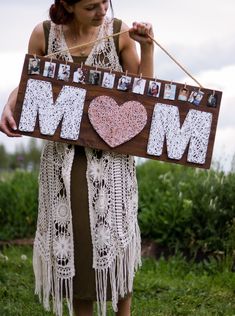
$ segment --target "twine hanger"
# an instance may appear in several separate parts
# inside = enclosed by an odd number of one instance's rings
[[[57,51],[53,53],[49,54],[43,57],[51,57],[56,55],[59,54],[70,51],[75,49],[80,48],[94,44],[97,42],[121,35],[130,31],[128,30],[124,31],[123,31],[115,33],[111,35],[106,36],[92,41],[78,45],[73,46],[63,50]],[[171,55],[166,49],[149,34],[147,34],[150,39],[161,49],[162,49],[164,53],[174,61],[190,78],[199,85],[200,88],[204,88],[203,87],[197,79],[191,74],[186,69],[180,62],[176,60],[176,58]]]

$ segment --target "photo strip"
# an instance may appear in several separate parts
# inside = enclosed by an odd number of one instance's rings
[[[178,100],[183,101],[187,101],[189,96],[189,90],[185,87],[184,87],[180,89],[178,97]]]
[[[217,96],[214,92],[213,94],[208,95],[207,106],[209,107],[213,107],[214,109],[217,105]]]
[[[86,84],[85,83],[86,73],[87,71],[80,66],[74,71],[73,76],[73,82],[78,83]]]
[[[94,70],[90,70],[89,77],[88,81],[89,81],[90,84],[95,85],[100,85],[101,83],[101,71]]]
[[[118,82],[117,88],[118,90],[127,91],[130,89],[130,86],[132,78],[128,76],[124,75],[122,76],[121,76]]]
[[[197,106],[199,105],[203,97],[204,93],[204,91],[203,93],[200,89],[199,91],[192,91],[189,97],[188,102],[189,102]]]
[[[149,81],[149,85],[147,94],[150,96],[157,97],[159,97],[160,93],[161,83],[156,81]]]
[[[104,72],[102,84],[102,87],[112,89],[114,85],[115,78],[115,74],[108,72]]]
[[[70,66],[65,64],[60,64],[58,74],[58,80],[68,81],[70,76]]]
[[[134,93],[143,95],[144,93],[146,82],[146,80],[141,78],[134,78],[134,81],[132,91]]]
[[[166,99],[171,100],[175,100],[176,89],[176,85],[174,84],[167,84],[169,83],[165,84],[164,93],[164,94],[163,98]]]
[[[40,59],[38,58],[31,58],[29,59],[28,70],[28,74],[35,75],[33,74],[38,74],[36,75],[40,74]]]
[[[43,73],[43,76],[50,78],[54,78],[55,75],[56,63],[48,62],[46,60]]]

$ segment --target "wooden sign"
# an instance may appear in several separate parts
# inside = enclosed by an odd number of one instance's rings
[[[222,92],[173,82],[149,78],[102,69],[56,60],[26,55],[19,90],[14,116],[18,127],[17,133],[49,140],[58,141],[104,150],[176,163],[203,168],[210,168]]]

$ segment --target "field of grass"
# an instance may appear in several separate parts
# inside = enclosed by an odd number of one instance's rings
[[[235,273],[231,271],[232,260],[228,258],[219,263],[214,259],[209,262],[204,262],[198,263],[186,262],[180,255],[171,258],[167,261],[163,259],[157,260],[143,258],[143,267],[137,274],[135,279],[133,300],[132,307],[132,316],[184,316],[189,315],[202,316],[230,316],[235,315]],[[45,312],[42,307],[38,302],[38,298],[34,294],[34,278],[32,268],[32,247],[28,246],[19,246],[15,247],[5,247],[0,254],[0,316],[49,316],[53,313]],[[108,316],[114,315],[109,305]]]

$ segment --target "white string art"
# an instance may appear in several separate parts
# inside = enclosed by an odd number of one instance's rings
[[[61,138],[71,140],[77,140],[79,136],[80,127],[84,104],[85,100],[86,90],[77,87],[69,86],[63,86],[54,104],[53,97],[52,84],[49,82],[39,80],[29,79],[27,83],[26,91],[22,109],[21,117],[19,125],[19,131],[33,132],[35,128],[37,114],[39,114],[39,125],[41,134],[46,135],[54,135],[55,132],[61,120],[62,120],[62,124],[60,136]]]
[[[180,120],[178,107],[165,104],[156,104],[154,108],[147,151],[149,155],[162,156],[163,145],[166,137],[168,158],[173,159],[180,160],[184,153],[188,144],[189,144],[189,149],[187,159],[188,162],[203,164],[205,161],[208,145],[209,137],[211,129],[212,117],[211,113],[190,109],[181,128],[180,127]]]

